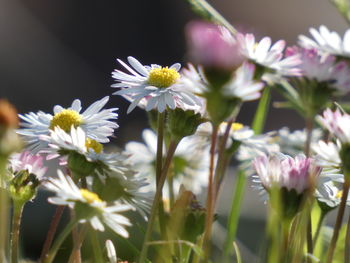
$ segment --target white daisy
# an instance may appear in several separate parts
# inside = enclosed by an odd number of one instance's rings
[[[299,194],[301,194],[309,188],[312,181],[314,181],[309,178],[318,176],[321,170],[318,166],[316,166],[313,160],[302,155],[299,155],[294,158],[280,153],[278,154],[268,156],[264,154],[255,158],[253,164],[257,174],[254,182],[261,182],[261,183],[265,189],[269,189],[275,185],[281,188],[285,188],[290,191],[293,189]]]
[[[89,106],[84,112],[80,113],[82,108],[80,100],[74,100],[71,106],[66,109],[58,105],[53,108],[54,115],[49,114],[41,111],[37,113],[30,112],[30,113],[18,116],[24,121],[21,124],[23,128],[18,130],[18,133],[24,136],[31,149],[40,150],[47,146],[47,142],[41,140],[40,135],[48,135],[55,127],[59,127],[67,132],[69,132],[72,126],[82,128],[89,138],[93,139],[99,142],[109,142],[108,137],[113,135],[114,129],[119,127],[116,123],[110,120],[117,119],[118,115],[116,112],[117,108],[105,109],[102,110],[110,98],[107,96]]]
[[[331,181],[330,181],[322,183],[318,186],[315,192],[315,195],[318,201],[322,203],[320,206],[325,205],[330,209],[337,207],[340,204],[343,191],[342,191],[340,187],[337,187],[335,183]],[[349,207],[350,203],[350,196],[348,196],[347,204]]]
[[[336,138],[339,139],[342,144],[345,144],[350,143],[350,115],[346,113],[342,113],[338,108],[334,111],[333,111],[329,108],[324,111],[322,116],[317,116],[318,120],[321,124],[323,126]]]
[[[321,167],[322,167],[322,171],[320,177],[321,181],[326,181],[331,180],[339,182],[344,182],[344,176],[341,171],[342,169],[342,164],[341,159],[339,154],[341,147],[340,142],[335,143],[331,142],[325,142],[321,140],[317,143],[312,146],[313,153],[314,151],[316,164]]]
[[[149,184],[146,177],[138,174],[130,168],[121,174],[116,170],[112,170],[104,171],[104,173],[97,172],[98,177],[105,185],[109,184],[113,184],[115,189],[114,192],[118,195],[120,200],[134,208],[138,211],[145,220],[147,219],[147,215],[150,211],[151,205],[153,198],[153,193],[147,191]],[[108,180],[112,178],[117,178],[117,181]],[[96,178],[91,178],[91,185],[92,181]]]
[[[241,99],[243,101],[249,101],[259,99],[261,95],[260,91],[261,91],[264,86],[263,82],[258,82],[254,80],[255,65],[248,63],[243,63],[243,65],[236,71],[234,76],[228,83],[224,85],[223,90],[223,94],[229,97],[233,97]]]
[[[86,134],[82,128],[78,127],[76,128],[72,127],[69,133],[66,132],[60,128],[57,127],[50,131],[50,135],[44,135],[40,136],[41,140],[48,142],[48,148],[43,150],[43,152],[48,153],[48,159],[55,158],[61,156],[68,156],[71,152],[75,152],[85,157],[88,162],[95,163],[97,168],[99,167],[102,172],[106,170],[113,170],[123,174],[127,169],[124,163],[127,157],[118,152],[114,153],[105,153],[104,148],[102,144],[92,139],[88,138]]]
[[[111,86],[122,89],[112,94],[115,95],[128,95],[132,102],[129,107],[127,112],[130,113],[142,100],[146,105],[146,112],[156,108],[159,112],[163,112],[168,106],[171,110],[184,104],[194,106],[201,103],[200,102],[195,95],[187,91],[180,82],[181,76],[179,72],[181,65],[176,63],[169,67],[163,67],[152,63],[151,66],[144,66],[139,61],[134,58],[129,56],[128,61],[131,67],[119,59],[118,62],[128,70],[131,74],[125,73],[119,70],[115,70],[112,74],[112,76],[118,83]]]
[[[39,180],[43,177],[46,172],[48,168],[44,165],[44,158],[42,155],[38,154],[32,154],[28,151],[24,151],[21,153],[17,153],[11,156],[10,160],[9,161],[9,166],[11,170],[11,172],[15,174],[16,173],[23,170],[27,170],[29,174],[34,174]]]
[[[333,55],[346,57],[350,57],[350,28],[345,33],[343,39],[339,36],[338,32],[330,31],[325,25],[321,25],[318,30],[314,28],[310,28],[309,31],[314,39],[312,39],[303,35],[299,35],[299,43],[302,47],[309,48],[315,48],[319,50]]]
[[[291,131],[288,127],[284,127],[277,131],[277,135],[273,137],[274,142],[278,143],[280,147],[280,151],[291,156],[295,156],[304,152],[305,147],[305,143],[307,136],[306,130],[299,130]],[[321,129],[314,129],[312,132],[312,140],[311,145],[313,145],[320,140],[322,136],[322,132]]]
[[[264,85],[262,82],[258,82],[254,80],[255,65],[248,63],[244,63],[241,67],[236,70],[232,77],[224,86],[222,91],[225,96],[232,98],[237,98],[243,101],[249,101],[254,100],[260,98],[261,93],[260,93]],[[210,95],[210,90],[208,82],[206,79],[201,67],[198,67],[198,71],[192,64],[189,64],[187,68],[183,70],[183,79],[184,85],[194,93],[200,96],[205,97],[206,93]]]
[[[300,55],[302,62],[298,67],[301,69],[302,76],[310,80],[315,80],[321,83],[326,83],[332,88],[336,89],[337,93],[344,94],[350,92],[350,70],[345,61],[337,62],[335,57],[331,55],[327,54],[320,54],[318,50],[314,48],[310,49],[296,47],[288,48],[286,53],[290,56]]]
[[[103,224],[105,224],[118,234],[126,238],[130,236],[124,226],[131,226],[129,219],[119,214],[121,212],[127,211],[131,209],[130,205],[126,205],[115,203],[111,206],[107,206],[106,202],[102,201],[98,196],[98,195],[86,189],[79,189],[70,177],[64,176],[62,172],[58,170],[58,178],[51,178],[44,184],[46,188],[56,193],[58,195],[47,200],[52,203],[58,205],[67,205],[71,208],[75,208],[76,205],[81,204],[85,205],[85,208],[90,208],[90,213],[86,213],[87,217],[79,221],[82,222],[88,221],[95,230],[104,231],[105,228]]]
[[[280,40],[271,46],[271,40],[269,37],[265,37],[257,43],[255,42],[255,38],[253,34],[247,34],[245,35],[240,33],[236,36],[241,45],[242,52],[249,60],[259,65],[276,72],[280,75],[285,76],[295,76],[300,74],[300,70],[296,66],[301,62],[299,56],[290,56],[283,59],[283,51],[286,45],[285,40]]]
[[[231,125],[231,127],[229,133],[229,137],[231,140],[228,140],[226,147],[228,147],[232,144],[232,140],[238,141],[242,142],[246,142],[247,141],[254,136],[254,131],[247,126],[245,126],[240,123],[236,122]],[[211,144],[212,125],[210,122],[206,122],[199,125],[196,131],[196,135],[204,138],[209,146],[210,142]],[[224,122],[219,125],[218,132],[218,136],[221,136],[220,137],[224,135],[226,131],[228,123]]]
[[[207,145],[204,140],[203,140],[197,136],[189,136],[182,139],[175,152],[173,160],[175,174],[174,179],[174,192],[178,192],[180,185],[183,184],[187,188],[195,193],[199,193],[207,184],[208,177],[207,173],[208,169],[209,159]],[[137,142],[129,142],[126,146],[126,154],[130,155],[129,161],[131,166],[142,175],[147,176],[155,190],[155,169],[156,155],[157,135],[152,131],[147,129],[143,131],[143,137],[145,144]],[[169,193],[166,186],[164,189],[165,194]],[[166,152],[164,148],[164,153]]]

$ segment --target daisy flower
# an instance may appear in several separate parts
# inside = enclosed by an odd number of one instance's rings
[[[239,33],[236,37],[241,47],[241,51],[247,59],[262,67],[272,70],[282,76],[297,76],[300,74],[300,70],[296,67],[301,63],[299,56],[296,55],[283,58],[283,51],[286,45],[285,40],[280,40],[271,46],[271,40],[269,37],[265,37],[256,44],[255,38],[253,34],[245,34]]]
[[[280,147],[280,151],[291,156],[295,156],[304,152],[305,144],[305,143],[307,136],[306,130],[299,130],[291,131],[288,127],[284,127],[277,131],[276,137],[275,135],[272,140],[276,143],[278,143]],[[321,138],[322,137],[322,133],[321,129],[314,129],[312,132],[312,140],[311,145],[315,145]]]
[[[91,163],[95,163],[97,166],[96,168],[100,167],[99,171],[100,170],[114,170],[122,173],[127,169],[124,164],[126,157],[119,153],[105,153],[103,145],[95,140],[89,138],[82,128],[78,127],[76,128],[72,127],[69,133],[60,128],[57,127],[50,131],[50,135],[44,135],[40,136],[40,139],[48,143],[48,148],[42,151],[49,154],[48,157],[50,159],[55,158],[61,156],[68,156],[72,152],[74,152],[85,157],[87,161]]]
[[[128,59],[130,66],[119,59],[117,60],[130,74],[125,73],[119,70],[115,70],[112,74],[112,76],[118,83],[111,86],[113,87],[122,89],[112,94],[115,95],[127,95],[132,101],[127,111],[129,114],[142,100],[146,110],[147,111],[154,109],[162,113],[168,106],[171,110],[184,104],[194,106],[201,103],[200,102],[195,95],[187,91],[180,82],[181,76],[179,72],[181,66],[178,62],[168,67],[163,67],[159,65],[153,64],[149,66],[142,65],[139,61],[134,58],[129,56]]]
[[[299,43],[302,47],[309,48],[315,48],[325,53],[328,53],[337,56],[350,57],[350,29],[345,32],[343,40],[336,31],[330,31],[325,25],[321,25],[318,30],[314,28],[310,28],[309,31],[312,36],[312,38],[302,35],[299,36]]]
[[[11,171],[15,174],[20,171],[24,170],[28,171],[29,174],[34,174],[39,180],[43,177],[46,172],[48,168],[44,165],[44,158],[42,155],[38,154],[32,154],[28,151],[24,151],[21,153],[17,153],[11,156],[11,157],[9,161],[9,167]]]
[[[325,142],[321,140],[317,143],[312,146],[312,150],[315,155],[315,160],[316,164],[322,168],[322,171],[320,175],[320,181],[327,181],[331,180],[339,182],[344,182],[344,176],[341,171],[342,169],[342,163],[341,158],[339,153],[341,149],[341,145],[338,140],[337,143],[329,142]]]
[[[233,71],[243,63],[244,58],[240,52],[239,53],[240,48],[239,44],[236,40],[226,28],[221,26],[206,22],[197,22],[199,21],[189,23],[186,28],[186,33],[189,44],[190,55],[195,62],[202,65],[206,68],[215,68],[229,71]]]
[[[130,168],[128,170],[124,171],[122,175],[117,171],[113,170],[107,170],[102,174],[97,171],[97,174],[99,178],[104,185],[103,188],[106,189],[110,184],[113,188],[112,190],[117,197],[123,202],[128,204],[139,212],[146,221],[150,209],[153,198],[153,194],[151,192],[147,191],[149,184],[145,176],[139,174]],[[95,178],[91,177],[91,187]]]
[[[80,221],[82,223],[88,221],[95,230],[101,231],[105,230],[104,224],[105,224],[118,234],[126,238],[130,236],[124,226],[131,226],[130,220],[119,213],[130,210],[131,206],[115,203],[111,206],[107,206],[106,202],[102,201],[97,194],[85,189],[79,189],[70,177],[66,176],[60,171],[58,171],[58,178],[51,178],[44,184],[47,189],[56,193],[57,195],[48,199],[50,203],[58,205],[67,205],[73,209],[78,205],[84,205],[83,215],[76,215],[82,217]],[[88,212],[87,209],[89,209],[91,213]]]
[[[334,56],[327,54],[320,54],[317,49],[313,48],[309,49],[296,47],[292,47],[287,49],[287,56],[293,56],[298,55],[302,58],[302,63],[298,66],[300,69],[303,77],[305,77],[311,80],[315,80],[321,83],[326,83],[332,88],[336,89],[337,93],[344,94],[350,91],[350,70],[345,61],[343,61],[336,63],[336,59]]]
[[[318,186],[315,192],[315,195],[321,207],[321,208],[325,207],[328,211],[332,209],[337,207],[340,204],[343,191],[342,192],[341,188],[337,187],[335,183],[331,181],[330,181],[323,183]],[[348,207],[350,204],[350,196],[349,196],[347,202]]]
[[[224,95],[230,98],[237,98],[243,101],[249,101],[258,99],[261,95],[261,91],[265,85],[261,82],[258,82],[254,80],[255,65],[248,63],[243,63],[243,65],[235,71],[230,80],[225,84],[222,91]],[[210,94],[210,88],[207,79],[206,79],[201,67],[198,67],[198,71],[192,64],[189,64],[188,67],[183,70],[183,81],[188,89],[189,89],[194,93],[200,96],[205,97],[206,94]]]
[[[195,193],[200,193],[203,187],[207,186],[208,175],[207,175],[209,159],[207,145],[204,140],[203,140],[197,136],[189,136],[182,139],[176,150],[173,158],[174,170],[174,184],[175,192],[177,192],[181,184]],[[153,191],[155,188],[155,170],[156,154],[157,136],[152,130],[145,129],[142,134],[145,143],[134,142],[130,142],[125,146],[126,150],[126,154],[130,156],[128,160],[131,166],[142,175],[146,176],[150,181],[152,186],[154,186]],[[169,191],[164,187],[165,195]]]
[[[338,109],[337,108],[334,112],[329,108],[324,111],[322,116],[318,116],[319,121],[335,138],[339,139],[342,144],[346,144],[350,143],[350,115],[343,113]]]
[[[281,188],[285,188],[289,191],[294,190],[300,195],[311,187],[312,177],[317,177],[321,169],[317,166],[316,166],[313,160],[302,155],[299,155],[294,158],[281,154],[277,154],[268,156],[264,154],[255,158],[253,162],[253,166],[256,171],[255,182],[260,182],[264,188],[268,190],[275,185]]]
[[[31,149],[40,150],[47,146],[47,142],[41,140],[40,135],[49,135],[51,130],[58,127],[67,132],[69,132],[72,127],[79,127],[84,130],[88,137],[99,142],[109,142],[108,137],[113,135],[114,129],[119,127],[116,123],[110,120],[117,119],[118,115],[116,112],[117,108],[106,109],[102,109],[110,98],[107,96],[89,106],[86,110],[81,113],[82,108],[80,100],[74,100],[71,106],[66,109],[61,106],[57,105],[53,108],[54,115],[40,111],[37,113],[30,112],[30,113],[18,116],[24,121],[21,124],[23,128],[18,130],[18,133],[24,136]]]

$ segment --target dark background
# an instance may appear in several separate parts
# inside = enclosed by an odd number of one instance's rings
[[[155,63],[169,65],[179,61],[183,66],[187,62],[184,29],[187,22],[197,18],[191,11],[185,0],[32,0],[0,0],[0,97],[8,98],[18,109],[20,113],[41,110],[52,113],[53,106],[57,104],[67,107],[77,98],[81,99],[84,108],[99,99],[116,91],[110,87],[113,83],[111,73],[115,67],[122,68],[116,61],[116,57],[124,60],[130,55],[135,57],[145,64]],[[224,16],[238,28],[256,34],[259,38],[266,35],[271,36],[273,40],[286,39],[290,45],[294,44],[298,34],[308,34],[308,27],[324,24],[342,34],[346,28],[346,24],[327,0],[215,0],[211,2]],[[42,197],[34,203],[28,204],[25,210],[22,237],[26,241],[25,254],[33,257],[40,250],[42,241],[54,208],[46,204],[46,197]],[[141,131],[147,124],[146,114],[137,108],[130,114],[126,116],[126,109],[129,103],[117,96],[112,96],[107,107],[119,107],[119,129],[115,132],[116,138],[112,141],[119,146],[123,146],[126,141],[140,138]],[[252,250],[257,249],[259,222],[264,216],[264,205],[249,193],[242,208],[242,216],[246,218],[240,228],[239,236]],[[301,119],[292,111],[272,109],[267,121],[267,130],[288,126],[295,128],[303,127]],[[247,103],[240,112],[239,120],[245,124],[250,124],[256,105],[256,103]],[[227,213],[227,202],[219,206],[220,213]],[[224,196],[224,200],[230,202],[229,198]],[[247,230],[251,230],[251,234],[247,235]],[[274,98],[280,99],[275,93]]]

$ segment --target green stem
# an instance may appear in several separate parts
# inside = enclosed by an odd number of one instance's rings
[[[19,240],[20,226],[23,208],[24,207],[24,203],[22,202],[18,202],[14,201],[13,204],[12,228],[11,237],[11,262],[14,263],[18,263],[19,255],[18,257],[19,251]]]
[[[343,188],[343,192],[337,216],[336,223],[334,227],[333,235],[331,241],[328,251],[327,259],[326,263],[332,263],[337,241],[338,239],[339,233],[341,226],[344,213],[350,185],[350,181],[346,177],[345,180]]]
[[[72,251],[68,262],[71,263],[76,263],[81,261],[81,254],[80,249],[81,251],[81,247],[85,238],[86,233],[88,229],[88,224],[84,224],[81,228],[76,238],[77,239],[76,243],[74,243],[73,249]],[[75,228],[76,229],[75,227],[73,230],[73,232]]]
[[[76,218],[75,220],[71,220],[66,226],[65,228],[60,234],[54,242],[52,247],[49,251],[46,258],[44,259],[43,263],[52,263],[59,249],[63,242],[67,237],[76,225],[78,222],[78,220]]]
[[[142,248],[138,262],[140,263],[144,263],[146,259],[148,250],[148,243],[151,237],[155,221],[156,216],[158,209],[160,201],[161,203],[162,191],[163,187],[166,180],[167,174],[173,157],[176,149],[179,142],[173,141],[172,141],[169,146],[168,151],[159,182],[156,191],[152,206],[146,231]]]
[[[346,236],[345,242],[344,257],[344,262],[350,262],[350,214],[349,216],[347,225]]]
[[[64,210],[65,206],[58,206],[56,209],[55,213],[51,222],[50,225],[48,233],[43,247],[40,258],[40,262],[43,262],[44,258],[46,257],[48,252],[50,248],[56,232],[61,218]]]
[[[162,112],[164,113],[158,113],[157,137],[157,143],[156,164],[156,186],[158,187],[162,171],[163,155],[164,130],[165,122],[165,116],[166,112]],[[166,239],[166,229],[165,216],[164,205],[162,201],[161,201],[158,208],[159,210],[159,223],[160,227],[161,235],[163,239]],[[162,200],[163,199],[162,195],[162,191],[160,194],[161,195],[160,200]]]
[[[158,186],[162,170],[163,152],[164,131],[165,121],[165,112],[161,113],[158,113],[158,117],[157,144],[156,163],[156,182],[157,186]]]
[[[243,199],[243,195],[246,184],[246,177],[243,171],[239,171],[235,189],[233,193],[233,196],[231,205],[231,209],[228,220],[227,227],[228,230],[225,242],[223,254],[223,258],[222,262],[230,262],[229,256],[233,249],[233,243],[235,240],[238,226],[241,204]]]
[[[105,262],[104,259],[102,250],[100,244],[97,234],[95,230],[91,228],[89,232],[90,232],[89,236],[93,250],[94,256],[94,262],[98,263],[102,263]]]
[[[305,121],[306,125],[306,132],[307,134],[305,144],[305,148],[304,150],[306,157],[310,157],[310,151],[312,139],[313,124],[314,120],[314,116],[310,117],[307,117]],[[311,210],[309,216],[308,214],[306,234],[307,246],[307,251],[311,256],[313,253],[313,246],[312,229]],[[308,257],[307,262],[311,262],[311,261],[310,257],[309,259]]]
[[[263,130],[267,115],[270,103],[271,97],[270,92],[271,88],[269,86],[265,87],[259,102],[258,107],[256,111],[252,125],[252,128],[255,133],[256,134],[260,134]]]
[[[0,188],[0,262],[5,262],[7,261],[7,257],[6,253],[8,244],[9,226],[9,199],[7,190],[1,187]],[[7,157],[1,156],[0,157],[0,186],[4,186],[6,183],[6,173],[7,161],[8,161]]]
[[[215,152],[217,141],[218,129],[218,125],[212,124],[211,149],[210,147],[210,161],[209,172],[208,187],[207,202],[206,204],[207,210],[205,222],[204,234],[203,243],[203,247],[205,255],[205,261],[208,262],[210,254],[210,245],[211,233],[215,208],[215,200],[216,192],[215,194],[214,175],[214,166]]]

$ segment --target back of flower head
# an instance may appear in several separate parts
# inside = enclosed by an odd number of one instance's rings
[[[257,157],[252,161],[257,174],[254,178],[258,189],[265,189],[269,196],[273,207],[277,199],[278,207],[274,207],[280,215],[282,219],[291,220],[300,211],[301,207],[304,203],[306,198],[313,195],[314,188],[318,177],[321,171],[320,167],[316,165],[314,160],[303,155],[298,155],[294,158],[280,153],[276,153],[269,156],[263,154]]]

